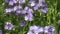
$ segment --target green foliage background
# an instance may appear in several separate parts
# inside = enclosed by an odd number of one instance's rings
[[[3,31],[3,34],[26,34],[29,29],[29,27],[30,25],[39,25],[39,26],[43,26],[43,27],[48,25],[54,25],[55,26],[55,28],[56,29],[55,32],[56,32],[56,34],[59,34],[59,31],[60,29],[59,29],[60,27],[59,27],[60,25],[59,24],[57,24],[57,22],[60,19],[60,11],[59,11],[60,9],[59,9],[59,6],[58,6],[58,8],[57,8],[57,2],[58,0],[46,0],[46,2],[48,4],[48,12],[45,14],[45,13],[41,13],[39,10],[36,11],[34,15],[34,20],[30,22],[30,21],[27,21],[26,25],[24,27],[21,27],[19,26],[20,21],[22,21],[23,20],[22,16],[21,17],[16,16],[14,13],[6,14],[4,10],[7,6],[6,3],[4,2],[4,0],[0,0],[0,28]],[[9,31],[9,30],[6,30],[4,29],[5,22],[8,21],[14,24],[15,25],[14,29]],[[59,4],[58,5],[59,5]],[[58,11],[57,11],[58,10]]]

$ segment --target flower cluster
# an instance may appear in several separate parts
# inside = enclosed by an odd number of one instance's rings
[[[10,30],[14,29],[15,25],[14,25],[10,22],[5,22],[4,29],[6,30]],[[25,26],[26,22],[24,21],[22,21],[18,24],[22,27]]]
[[[16,14],[26,14],[24,17],[25,20],[28,21],[26,20],[31,21],[33,20],[33,14],[34,12],[33,11],[40,9],[38,8],[42,6],[41,12],[42,12],[46,13],[48,10],[47,5],[44,0],[38,0],[38,2],[37,2],[34,0],[28,0],[30,1],[26,3],[28,4],[23,8],[23,6],[26,2],[26,0],[6,0],[4,1],[8,4],[9,8],[6,8],[5,11],[7,13],[14,12]],[[32,8],[31,9],[31,7],[32,7]]]
[[[51,26],[47,26],[43,27],[33,25],[32,27],[31,25],[27,34],[37,34],[41,33],[50,34],[55,34],[54,31],[55,31],[55,27],[50,25]]]
[[[41,12],[46,13],[48,10],[47,5],[44,0],[38,0],[37,4],[35,0],[30,0],[28,4],[28,6],[33,7],[34,10],[38,10],[41,6],[42,7]]]
[[[13,30],[11,29],[15,26],[11,23],[9,22],[6,22],[5,25],[4,29],[5,28],[7,30]]]

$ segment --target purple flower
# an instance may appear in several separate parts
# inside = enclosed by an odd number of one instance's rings
[[[33,10],[29,8],[27,12],[29,14],[33,13]]]
[[[26,34],[35,34],[31,31],[30,31]]]
[[[48,33],[49,26],[45,26],[44,29],[44,33]]]
[[[33,10],[28,7],[25,7],[23,11],[22,9],[22,13],[24,14],[28,13],[26,14],[32,14],[33,12]]]
[[[42,3],[38,3],[38,7],[43,6],[43,4]]]
[[[21,10],[21,14],[26,14],[27,11],[25,10]]]
[[[39,4],[37,4],[34,6],[34,10],[38,10],[39,6]]]
[[[24,12],[24,13],[28,13],[27,14],[24,18],[27,22],[28,19],[28,21],[32,21],[33,19],[33,13],[32,15],[33,11],[33,10],[29,8],[29,10],[27,6]]]
[[[43,7],[47,7],[47,4],[43,1],[45,0],[39,0],[38,4],[37,2],[35,6],[34,5],[34,10],[38,10],[39,7],[40,9],[41,5]],[[46,13],[47,12],[47,8],[45,8],[41,9],[42,12]]]
[[[49,30],[48,34],[55,34],[55,27],[51,25],[50,25],[48,30]]]
[[[44,32],[43,27],[39,27],[35,32],[34,30],[34,33],[39,34],[39,33],[43,33]]]
[[[39,27],[35,25],[31,26],[30,26],[29,30],[31,31],[34,30],[35,31],[39,29]]]
[[[50,34],[54,34],[55,31],[55,27],[51,25],[49,26],[45,26],[44,29],[44,33]]]
[[[20,14],[21,12],[22,11],[18,10],[17,9],[16,14]]]
[[[38,29],[38,33],[41,32],[43,32],[43,27],[41,27]]]
[[[13,9],[13,11],[16,11],[18,8],[18,6],[14,6]]]
[[[11,12],[13,10],[9,8],[6,8],[5,11],[7,13]]]
[[[13,0],[13,3],[17,3],[19,1],[17,0]]]
[[[44,7],[41,9],[41,12],[46,13],[48,11],[47,4],[43,1],[45,0],[39,0],[39,6],[40,6]]]
[[[47,7],[47,3],[43,2],[42,3],[42,7]]]
[[[2,30],[0,30],[0,34],[2,34]]]
[[[45,1],[43,0],[39,0],[38,5],[38,7],[43,6],[43,3],[41,3]]]
[[[55,27],[51,25],[50,27],[49,25],[49,30],[50,32],[54,32],[55,31]]]
[[[24,9],[24,10],[28,11],[29,7],[26,6]]]
[[[33,19],[33,15],[31,13],[27,15],[23,18],[27,21],[28,19],[28,21],[32,21]]]
[[[43,27],[38,27],[40,26],[32,25],[34,26],[30,26],[28,34],[38,34],[43,32]]]
[[[36,5],[36,2],[32,0],[30,2],[29,0],[28,6],[31,6],[32,7]]]
[[[28,20],[28,16],[26,16],[24,18],[26,22]]]
[[[32,21],[33,19],[33,15],[31,14],[28,15],[29,21]]]
[[[25,23],[27,22],[23,21],[19,23],[21,24],[20,25],[21,27],[25,26]]]
[[[41,12],[46,13],[48,10],[48,8],[44,7],[46,8],[42,8],[41,11]]]
[[[17,9],[22,9],[22,6],[20,5],[16,6],[19,8]]]
[[[42,3],[36,3],[35,7],[34,5],[34,10],[38,10],[39,7],[42,6]]]
[[[39,0],[38,4],[39,3],[45,2],[45,0]]]
[[[20,14],[21,12],[21,10],[16,10],[16,14]]]
[[[21,14],[26,14],[28,11],[29,7],[26,6],[21,12]]]
[[[25,0],[19,0],[19,4],[25,3]]]
[[[14,2],[13,1],[9,1],[9,5],[13,6],[14,4]]]
[[[21,12],[22,6],[18,5],[19,6],[14,6],[13,9],[14,13],[16,10],[18,13],[19,9]],[[20,13],[20,12],[19,11],[19,13]]]
[[[38,34],[37,29],[38,31],[39,27],[35,25],[31,26],[30,25],[29,32],[26,34]]]
[[[4,28],[8,30],[10,30],[15,26],[9,22],[7,22],[6,21],[5,26]]]
[[[38,27],[40,26],[33,25],[32,27],[31,25],[27,34],[42,34],[44,31],[44,34],[56,34],[54,33],[56,32],[52,31],[53,29],[50,31],[49,32],[49,28],[55,28],[52,26],[45,26],[44,28],[42,27]]]

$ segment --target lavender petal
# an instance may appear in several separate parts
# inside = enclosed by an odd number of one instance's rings
[[[2,30],[0,30],[0,34],[2,34]]]

